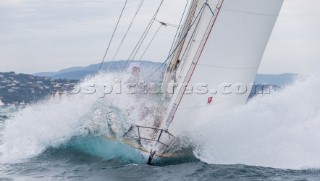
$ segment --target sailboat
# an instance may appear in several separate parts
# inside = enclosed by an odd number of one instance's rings
[[[121,141],[141,151],[146,157],[148,165],[156,158],[169,157],[174,156],[169,150],[176,137],[187,130],[192,128],[195,123],[209,120],[214,121],[216,117],[225,112],[240,105],[245,104],[249,95],[262,58],[270,36],[282,6],[284,0],[190,0],[187,10],[180,28],[169,58],[165,63],[162,88],[165,96],[168,100],[168,105],[160,121],[156,126],[140,125],[133,125],[125,134]],[[198,88],[198,92],[190,93],[190,89],[194,91]]]

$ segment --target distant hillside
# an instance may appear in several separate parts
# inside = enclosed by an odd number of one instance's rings
[[[62,86],[77,84],[79,80],[63,79],[56,79],[54,80],[47,77],[43,77],[25,74],[18,74],[14,72],[6,72],[4,73],[0,72],[0,107],[1,103],[8,104],[12,104],[29,103],[38,101],[44,98],[52,93],[63,90],[67,90],[68,89]],[[72,85],[68,88],[72,90]]]
[[[89,75],[93,75],[97,73],[97,71],[99,68],[100,64],[95,64],[85,67],[73,67],[61,70],[57,72],[46,72],[38,73],[35,75],[49,77],[55,79],[73,79],[79,80],[84,78]],[[256,83],[259,84],[265,83],[278,86],[284,86],[293,82],[295,79],[297,75],[296,74],[292,74],[286,73],[288,74],[280,74],[276,75],[272,74],[258,74],[256,78]],[[126,61],[114,61],[112,62],[107,62],[103,64],[103,70],[107,70],[114,72],[122,70],[125,65],[127,64],[128,65]],[[141,69],[143,74],[149,75],[161,65],[161,63],[148,61],[141,61]],[[160,75],[161,70],[156,73]]]
[[[89,75],[93,75],[97,73],[100,66],[100,64],[94,64],[86,67],[73,67],[61,70],[57,72],[43,72],[35,74],[35,75],[49,77],[55,79],[75,79],[79,80],[84,78]],[[107,70],[113,72],[117,72],[127,68],[131,62],[123,61],[111,61],[103,64],[102,69],[102,70],[106,71]],[[162,64],[160,63],[148,61],[141,61],[141,68],[142,74],[150,74],[155,70]]]

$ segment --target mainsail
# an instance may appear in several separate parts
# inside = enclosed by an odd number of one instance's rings
[[[192,128],[196,122],[208,120],[214,120],[215,116],[223,112],[231,109],[246,102],[249,95],[261,60],[265,49],[281,8],[283,0],[194,0],[190,5],[188,16],[185,19],[185,23],[180,32],[180,39],[176,41],[176,51],[166,69],[164,79],[163,89],[170,93],[169,89],[173,89],[175,83],[176,87],[172,95],[168,94],[170,98],[170,103],[165,117],[160,128],[166,130],[174,135],[178,135],[182,132]],[[154,150],[162,152],[164,148],[156,143]],[[161,141],[168,144],[173,141],[169,139]],[[193,92],[189,94],[186,92],[193,87]],[[195,87],[201,88],[201,92],[196,92]]]

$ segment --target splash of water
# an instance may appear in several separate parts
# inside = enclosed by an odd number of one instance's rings
[[[112,105],[121,110],[127,110],[137,104],[133,96],[125,94],[119,95],[110,95],[103,97],[98,91],[94,94],[85,94],[81,93],[70,96],[66,96],[59,100],[48,99],[33,105],[31,105],[20,111],[12,118],[6,121],[5,128],[2,132],[3,137],[1,142],[0,149],[1,154],[0,159],[1,162],[21,162],[27,160],[40,154],[50,147],[57,148],[62,145],[68,143],[73,137],[85,137],[93,133],[99,136],[105,135],[108,130],[104,129],[106,123],[105,120],[108,112],[104,110]],[[93,77],[89,77],[81,83],[79,87],[87,87],[84,85],[111,83],[124,76],[119,74],[106,74],[102,73]],[[108,145],[101,145],[101,142],[96,141],[97,145],[91,144],[91,146],[101,147],[105,148],[105,154],[104,158],[111,158],[120,156],[112,153],[108,150]],[[109,144],[110,150],[115,150],[115,144]],[[138,115],[133,114],[131,118],[136,120]],[[122,152],[125,157],[133,153],[126,153]],[[98,154],[103,155],[102,150],[100,149]]]
[[[287,87],[283,90],[271,95],[261,96],[251,100],[248,104],[231,111],[214,120],[203,120],[203,124],[197,126],[192,137],[200,144],[195,153],[199,159],[208,163],[221,164],[244,164],[248,165],[298,169],[303,168],[320,168],[320,146],[318,143],[320,139],[320,96],[317,95],[320,88],[320,74],[314,74],[305,78],[298,80],[292,85]]]
[[[194,152],[197,157],[204,162],[216,164],[242,164],[283,168],[319,168],[320,164],[320,147],[317,143],[320,138],[320,97],[316,95],[320,87],[320,74],[313,74],[306,78],[298,81],[285,89],[272,95],[256,97],[246,105],[230,111],[214,120],[199,120],[193,131],[188,133],[193,141],[199,145]],[[12,118],[6,122],[5,128],[2,132],[3,138],[0,147],[0,162],[20,162],[39,155],[51,146],[57,148],[65,144],[71,144],[84,152],[109,159],[121,157],[140,163],[141,159],[136,156],[136,152],[113,143],[109,144],[102,142],[100,138],[96,140],[89,136],[89,133],[97,130],[96,125],[91,125],[92,121],[102,120],[106,117],[104,108],[114,104],[121,110],[127,110],[138,103],[130,96],[109,96],[103,99],[100,94],[92,95],[77,94],[57,101],[51,100],[46,100],[26,108],[19,112]],[[112,75],[100,74],[84,80],[82,84],[108,82],[113,81],[121,75]],[[72,138],[80,138],[75,143]],[[131,115],[137,119],[139,115]]]

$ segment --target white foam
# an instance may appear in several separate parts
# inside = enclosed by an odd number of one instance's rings
[[[199,143],[199,147],[195,152],[198,158],[208,163],[221,164],[244,164],[248,165],[298,169],[303,168],[320,168],[320,100],[318,93],[320,90],[320,74],[314,74],[302,79],[298,80],[292,85],[279,92],[270,95],[260,96],[252,100],[246,105],[230,111],[214,120],[205,120],[204,124],[198,125],[193,134],[193,139]]]
[[[29,106],[19,112],[13,118],[6,121],[5,129],[2,132],[3,136],[2,143],[0,146],[0,151],[1,155],[0,160],[2,162],[20,162],[38,155],[50,147],[58,147],[68,141],[73,137],[78,136],[86,136],[91,128],[92,119],[97,119],[95,113],[100,109],[102,110],[110,105],[114,105],[121,109],[125,110],[136,104],[132,96],[124,94],[115,96],[116,95],[108,95],[104,98],[102,98],[101,92],[90,95],[81,93],[75,95],[63,97],[61,100],[54,100],[48,99],[34,105]],[[96,84],[113,83],[118,78],[122,76],[117,74],[100,74],[82,81],[81,85],[93,83]],[[100,119],[103,119],[104,114],[102,114]]]

